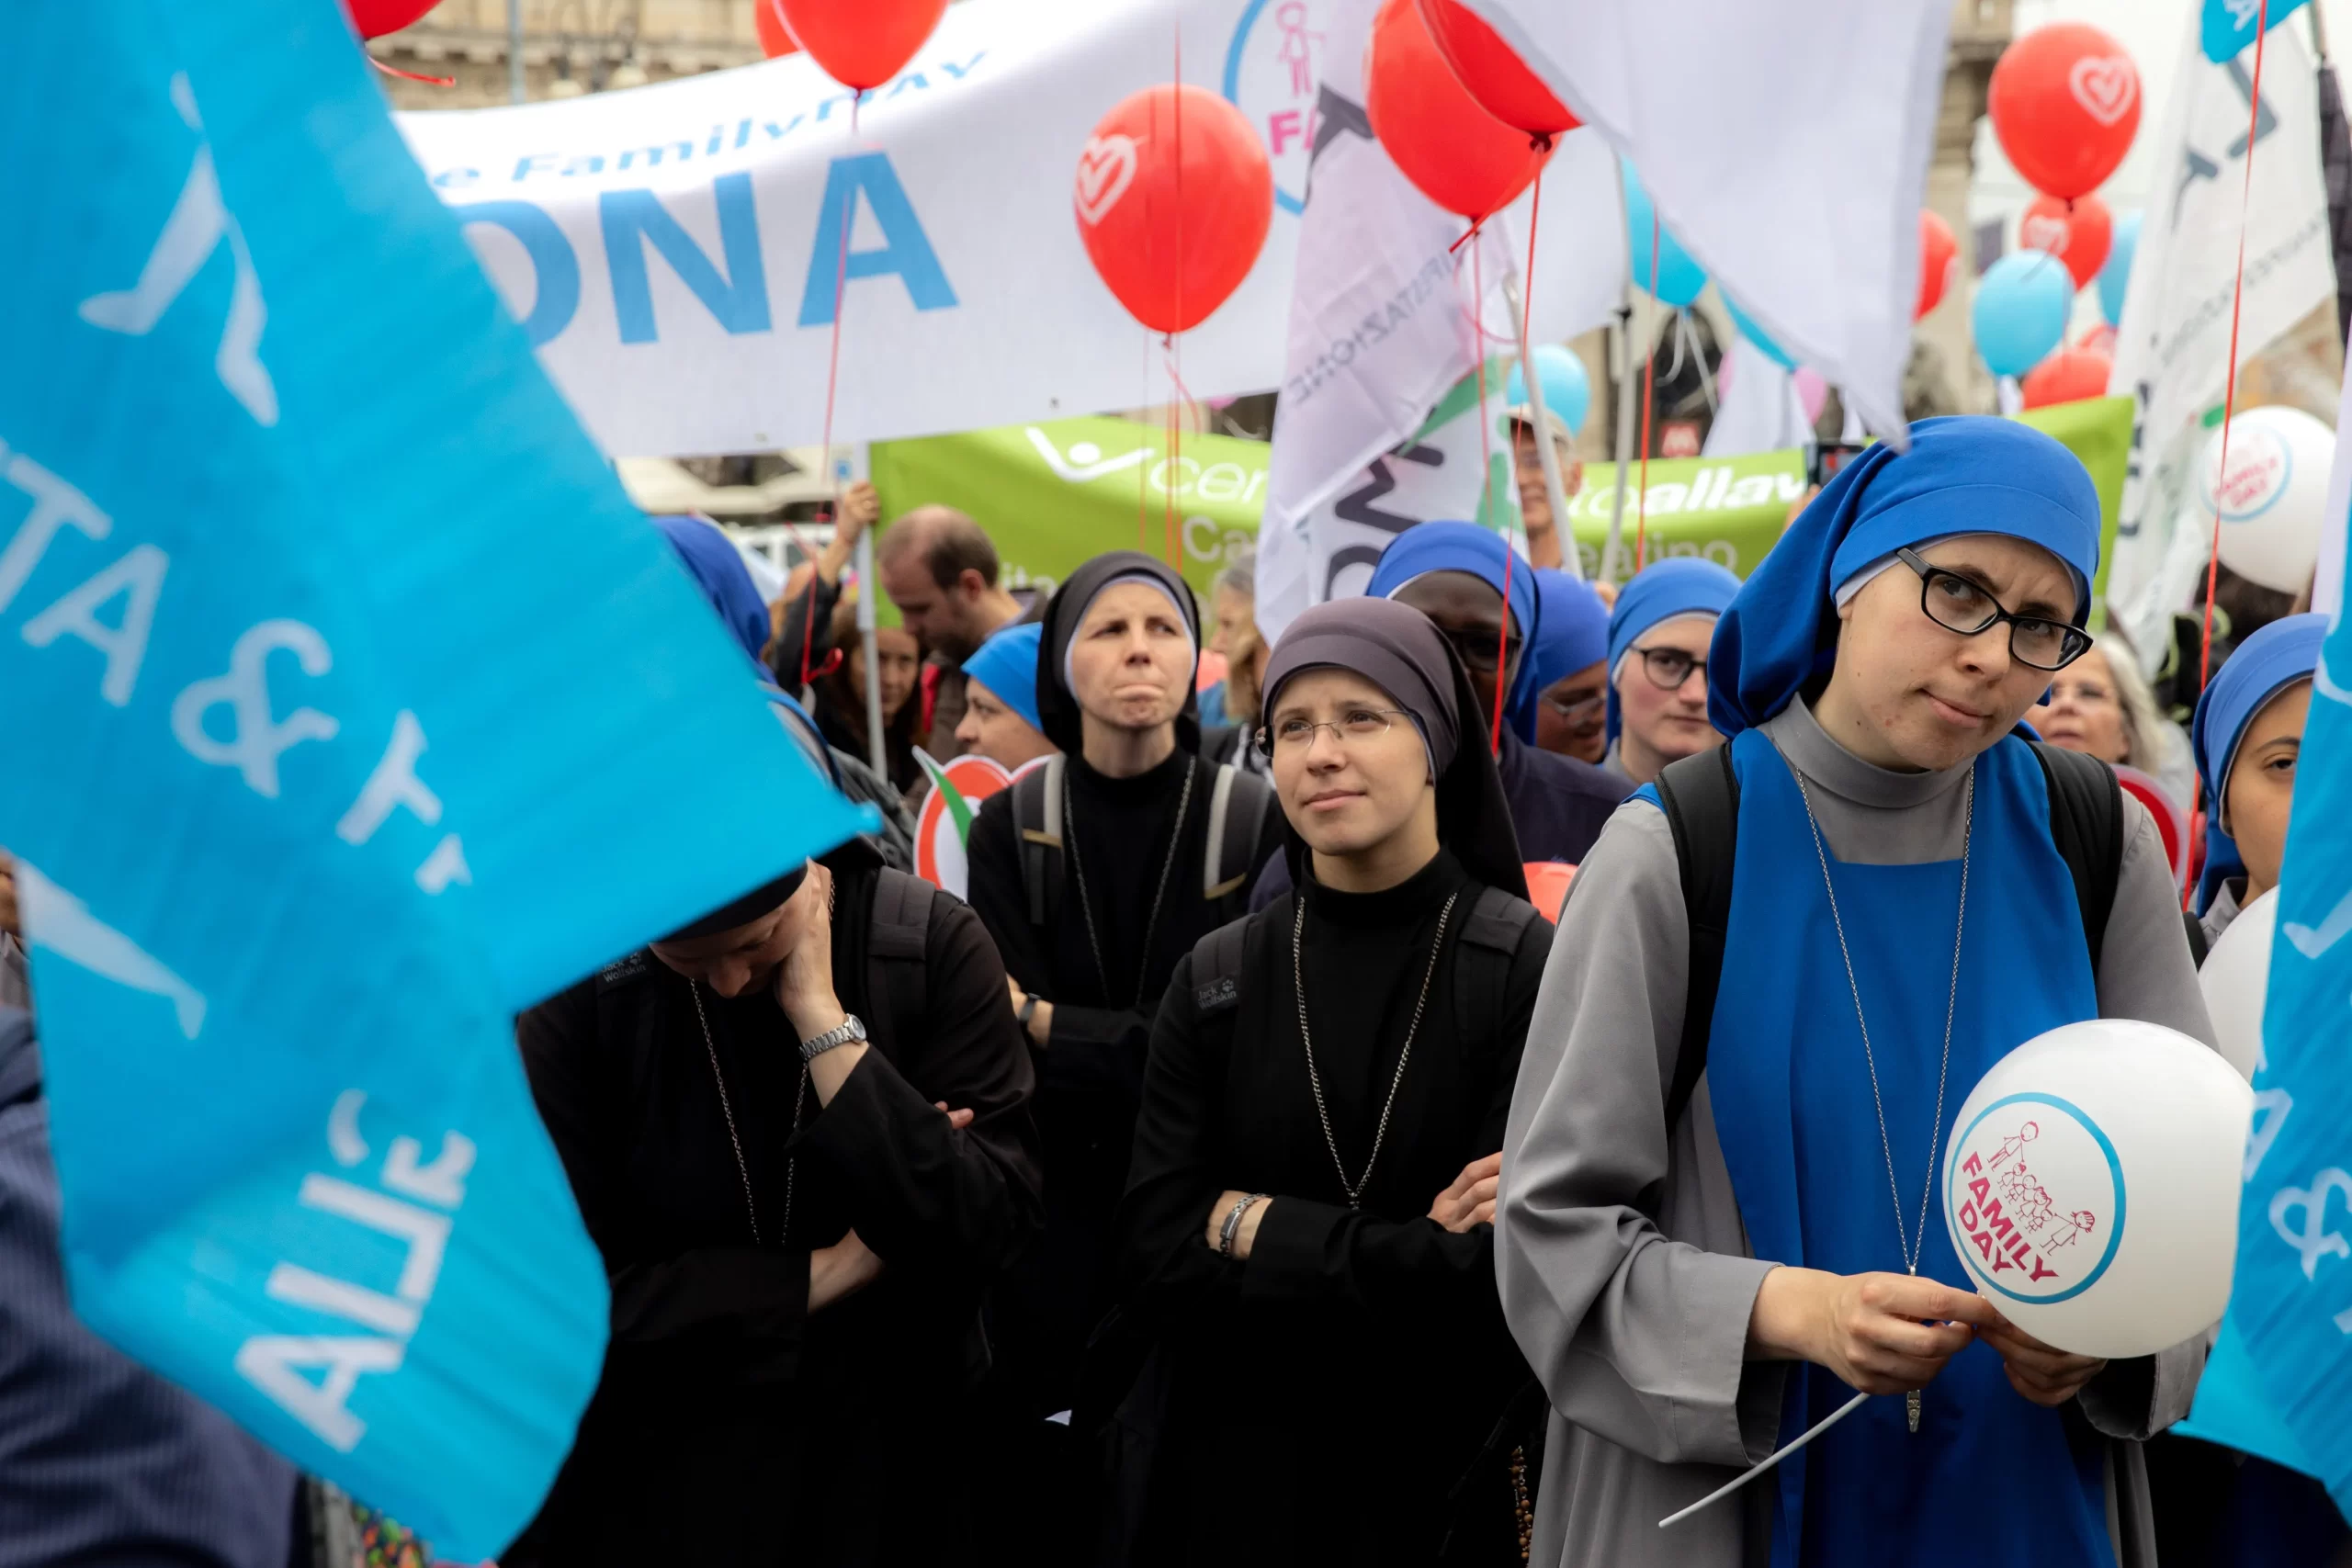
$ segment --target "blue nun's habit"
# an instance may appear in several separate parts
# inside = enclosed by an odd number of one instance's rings
[[[1812,699],[1830,670],[1839,626],[1836,590],[1883,566],[1892,551],[1963,534],[2004,534],[2045,548],[2073,570],[2080,625],[2098,558],[2099,503],[2081,464],[2053,439],[2007,420],[1956,416],[1917,423],[1908,454],[1875,446],[1844,468],[1768,555],[1720,618],[1711,651],[1710,716],[1727,735],[1741,791],[1731,911],[1707,1067],[1719,1139],[1755,1257],[1844,1274],[1905,1270],[1895,1205],[1923,1275],[1973,1292],[1936,1201],[1922,1207],[1922,1181],[1960,1104],[1984,1072],[2018,1044],[2058,1024],[2097,1016],[2095,984],[2068,872],[2051,838],[2045,775],[2025,742],[2011,735],[1976,758],[1966,909],[1961,916],[1962,863],[1827,864],[1877,1066],[1875,1091],[1811,827],[1794,776],[1760,725],[1793,701]],[[2009,1386],[1997,1351],[1978,1342],[1953,1358],[1923,1393],[1921,1430],[1909,1433],[1904,1399],[1874,1399],[1774,1472],[1773,1568],[1881,1568],[1889,1564],[2001,1564],[2003,1568],[2113,1568],[2105,1513],[2103,1442],[2078,1416],[2030,1404]],[[1852,1391],[1825,1368],[1792,1365],[1780,1411],[1782,1443],[1848,1401]],[[1954,998],[1949,1068],[1937,1109],[1948,999]]]
[[[2246,876],[2246,869],[2233,840],[2222,826],[2229,777],[2246,729],[2268,703],[2292,684],[2313,676],[2327,630],[2328,616],[2312,612],[2274,621],[2252,634],[2233,652],[2199,699],[2192,725],[2193,748],[2206,798],[2206,852],[2194,903],[2195,913],[2203,917],[2224,885]]]
[[[1608,621],[1606,652],[1609,667],[1607,692],[1607,738],[1613,744],[1622,731],[1622,712],[1617,680],[1636,641],[1653,627],[1683,615],[1699,615],[1719,617],[1738,592],[1741,580],[1719,563],[1697,558],[1680,558],[1652,562],[1627,581]]]

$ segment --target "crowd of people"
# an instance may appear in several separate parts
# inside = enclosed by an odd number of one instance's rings
[[[2063,1021],[2132,1017],[2213,1040],[2195,968],[2208,942],[2277,880],[2323,617],[2241,625],[2185,736],[2115,637],[2091,635],[2101,513],[2083,467],[2053,440],[2011,421],[1931,419],[1846,465],[1746,580],[1693,558],[1651,562],[1616,592],[1557,570],[1557,538],[1533,565],[1486,528],[1433,521],[1398,535],[1361,596],[1318,605],[1262,637],[1248,560],[1231,562],[1203,605],[1166,562],[1113,550],[1024,604],[971,517],[924,505],[881,528],[876,573],[899,616],[866,668],[846,563],[879,502],[853,486],[830,544],[764,605],[723,535],[694,518],[662,523],[808,761],[838,790],[889,807],[885,823],[584,978],[518,1021],[523,1064],[613,1288],[604,1377],[541,1513],[503,1562],[1711,1565],[2328,1563],[2346,1537],[2316,1483],[2162,1432],[2188,1409],[2205,1341],[2112,1363],[2041,1344],[1970,1287],[1930,1194],[1950,1111],[2008,1049]],[[72,1322],[59,1287],[46,1312],[0,1315],[0,1564],[17,1562],[19,1453],[172,1441],[245,1459],[160,1383],[88,1411],[35,1400],[40,1377],[143,1378]],[[54,1208],[26,1022],[0,1010],[0,1278],[56,1277]],[[920,748],[1019,771],[970,822],[967,903],[911,875],[901,830]],[[2208,836],[2190,913],[2155,822],[2107,765],[2135,767],[2203,808]],[[1769,1455],[1858,1390],[1881,1395],[1768,1477],[1667,1531],[1657,1522]],[[284,1541],[232,1508],[241,1544],[141,1559],[264,1563]],[[1529,903],[1529,869],[1546,861],[1578,868],[1555,927]],[[23,984],[20,953],[0,943],[0,987]],[[281,1511],[293,1478],[253,1461]],[[878,708],[887,769],[866,768]]]

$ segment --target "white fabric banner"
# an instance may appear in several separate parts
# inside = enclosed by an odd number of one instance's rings
[[[1845,390],[1875,432],[1898,444],[1905,439],[1901,392],[1918,278],[1917,231],[1944,65],[1951,0],[1465,0],[1583,119],[1627,154],[1639,170],[1664,219],[1688,249],[1778,344]]]
[[[2110,393],[2134,396],[2140,405],[2106,593],[2111,609],[2152,668],[2171,642],[2169,621],[2193,597],[2210,553],[2212,523],[2200,478],[2209,412],[2216,412],[2224,396],[2244,211],[2244,289],[2238,361],[2241,366],[2335,294],[2320,156],[2316,73],[2296,28],[2277,28],[2267,34],[2250,206],[2245,199],[2251,96],[2251,52],[2218,65],[2204,58],[2194,11],[2186,19],[2181,56],[2157,141],[2158,161],[2118,333]]]
[[[2346,377],[2339,402],[2336,446],[2319,543],[2312,609],[2330,615],[2332,626],[2340,617],[2346,566],[2348,513],[2352,513],[2352,376]]]
[[[803,55],[622,92],[518,107],[401,115],[401,129],[535,339],[543,362],[606,453],[643,457],[759,450],[820,440],[843,197],[854,191],[833,434],[837,444],[905,437],[1169,401],[1174,394],[1158,340],[1129,318],[1091,267],[1072,212],[1074,169],[1098,119],[1129,93],[1173,78],[1180,32],[1183,77],[1239,105],[1273,158],[1278,210],[1258,266],[1216,315],[1181,340],[1182,381],[1196,399],[1265,390],[1281,383],[1283,333],[1329,0],[968,0],[953,7],[902,75],[867,99],[853,130],[850,97]]]
[[[1792,373],[1760,351],[1746,336],[1735,335],[1725,357],[1721,400],[1701,455],[1710,457],[1724,457],[1804,446],[1813,439],[1813,431]]]

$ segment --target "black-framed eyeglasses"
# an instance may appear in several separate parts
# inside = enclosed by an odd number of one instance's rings
[[[1635,649],[1641,656],[1645,674],[1653,685],[1668,692],[1678,691],[1694,671],[1703,678],[1707,669],[1707,661],[1681,649],[1661,647]]]
[[[1261,753],[1271,755],[1275,748],[1305,750],[1320,731],[1328,728],[1341,744],[1373,740],[1388,733],[1396,718],[1410,718],[1403,710],[1384,710],[1358,707],[1346,710],[1337,721],[1312,721],[1295,716],[1283,719],[1272,727],[1261,727],[1252,737]]]
[[[1905,547],[1894,551],[1896,558],[1921,577],[1923,612],[1939,626],[1966,637],[1980,635],[2000,623],[2008,624],[2010,652],[2020,663],[2051,672],[2064,668],[2091,647],[2090,634],[2067,623],[2040,616],[2018,615],[2007,612],[1986,588],[1952,571],[1931,565],[1913,550]]]

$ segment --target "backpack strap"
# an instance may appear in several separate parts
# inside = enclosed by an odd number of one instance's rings
[[[1203,897],[1210,903],[1245,894],[1256,867],[1257,852],[1270,787],[1265,780],[1227,761],[1216,768],[1210,797],[1204,866]]]
[[[927,963],[928,934],[938,889],[928,881],[886,867],[876,873],[865,958],[868,1010],[886,1014],[873,1032],[901,1049],[909,1044],[928,1013]]]
[[[1023,876],[1032,926],[1044,930],[1050,926],[1059,887],[1063,842],[1062,807],[1067,758],[1058,751],[1050,756],[1044,767],[1021,775],[1012,784],[1013,807]]]
[[[2193,964],[2200,970],[2208,955],[2209,944],[2202,923],[2194,912],[2184,910],[2182,918]]]
[[[2120,785],[2111,767],[2095,758],[2037,740],[2029,742],[2043,771],[2048,790],[2050,820],[2053,842],[2072,874],[2089,961],[2096,980],[2121,867],[2124,821]]]
[[[1527,929],[1540,915],[1530,903],[1505,891],[1489,886],[1481,889],[1478,898],[1464,918],[1457,944],[1453,976],[1457,1021],[1464,1041],[1485,1040],[1502,1025],[1511,965]]]
[[[1689,931],[1685,1011],[1680,1041],[1666,1105],[1668,1130],[1679,1122],[1704,1071],[1729,923],[1740,792],[1728,743],[1668,764],[1655,784],[1674,840]]]

